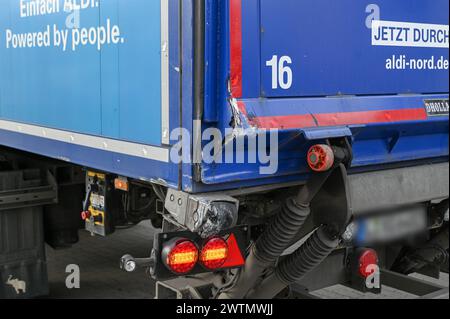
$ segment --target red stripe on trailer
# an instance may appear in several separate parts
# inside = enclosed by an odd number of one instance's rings
[[[249,122],[256,125],[257,127],[265,129],[283,129],[300,128],[313,127],[318,126],[314,120],[314,118],[309,114],[304,115],[279,116],[265,117],[254,117],[248,120]]]
[[[230,52],[231,92],[233,97],[238,98],[242,97],[242,4],[241,0],[230,0],[230,44],[231,52]]]
[[[298,128],[321,127],[345,125],[350,125],[384,123],[425,120],[428,118],[425,109],[421,108],[413,109],[389,110],[353,112],[296,115],[278,116],[250,117],[249,121],[260,128],[267,129],[293,129]],[[245,108],[245,105],[241,104],[239,109]]]
[[[414,109],[387,110],[379,111],[351,112],[346,113],[326,114],[316,114],[315,116],[320,126],[350,125],[357,124],[385,123],[394,122],[425,120],[428,118],[424,108],[418,108]]]

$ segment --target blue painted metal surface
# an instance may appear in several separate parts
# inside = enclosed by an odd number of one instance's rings
[[[227,83],[231,79],[241,79],[242,94],[235,95],[219,87],[216,101],[205,100],[207,109],[220,105],[217,126],[224,130],[229,127],[233,113],[229,102],[224,97],[234,96],[246,112],[240,115],[248,125],[248,129],[280,129],[279,172],[269,176],[259,175],[260,162],[253,164],[202,164],[202,181],[208,186],[196,185],[198,190],[225,188],[302,180],[308,170],[304,153],[311,144],[311,138],[322,138],[348,135],[349,130],[354,151],[353,169],[358,170],[362,167],[381,168],[390,163],[412,163],[427,158],[448,159],[448,116],[428,117],[424,110],[424,99],[448,99],[448,65],[442,64],[434,70],[386,69],[386,63],[391,57],[404,55],[409,59],[432,59],[448,63],[448,37],[446,48],[372,45],[371,18],[406,23],[434,24],[441,28],[448,25],[448,1],[381,0],[374,3],[361,0],[344,1],[322,0],[230,0],[220,2],[219,17],[221,28],[217,29],[217,44],[209,48],[220,60],[215,73],[218,83]],[[273,69],[265,64],[275,55],[279,58],[287,55],[292,63],[283,64],[292,71],[292,86],[282,89],[278,73],[278,89],[272,89]],[[241,74],[233,76],[233,66],[241,62]],[[233,42],[240,42],[241,52],[233,52]],[[238,31],[232,22],[240,19]],[[284,71],[283,80],[287,82],[287,75]],[[240,11],[241,17],[237,15],[234,11]]]
[[[343,0],[339,1],[327,0],[285,0],[281,2],[274,0],[260,0],[261,21],[261,58],[260,65],[262,77],[261,90],[263,95],[268,97],[285,96],[316,96],[346,94],[363,94],[438,93],[448,92],[448,69],[434,70],[413,70],[408,68],[401,70],[391,70],[386,68],[386,61],[394,56],[399,57],[403,56],[407,59],[426,59],[435,58],[435,64],[441,58],[448,60],[449,56],[446,48],[387,46],[372,46],[372,30],[367,27],[367,20],[372,14],[368,2],[363,0]],[[398,22],[399,27],[402,23],[436,24],[448,25],[449,2],[445,0],[419,1],[412,0],[379,0],[371,3],[377,3],[381,20]],[[285,90],[273,89],[271,69],[266,66],[266,62],[272,59],[273,55],[288,56],[292,61],[290,66],[294,75],[292,86]],[[407,36],[414,39],[414,33],[412,29],[405,30],[395,29],[393,33],[393,40],[405,44]]]
[[[104,27],[117,25],[120,29],[120,39],[118,44],[103,45],[100,51],[96,45],[79,45],[73,50],[72,44],[77,43],[70,28],[66,22],[72,13],[64,12],[62,0],[58,13],[37,16],[21,17],[21,1],[6,0],[1,2],[0,19],[1,40],[0,53],[0,84],[2,100],[0,114],[2,118],[66,130],[156,145],[161,143],[161,106],[160,2],[140,0],[126,1],[115,0],[98,2],[100,6],[80,10],[79,28]],[[46,31],[50,27],[50,46],[42,47],[12,48],[12,41],[6,49],[7,38],[6,29],[15,34]],[[68,42],[66,48],[54,45],[55,34],[54,25],[60,31],[68,31]]]
[[[88,168],[115,173],[149,182],[154,182],[174,188],[178,188],[178,181],[173,177],[178,175],[178,168],[166,162],[158,161],[150,161],[143,158],[87,147],[47,139],[14,132],[5,131],[0,128],[0,145],[4,145],[61,160],[83,165]]]
[[[162,145],[161,67],[161,0],[99,0],[99,5],[81,11],[81,27],[103,26],[109,18],[111,24],[119,26],[123,43],[102,46],[101,50],[89,45],[65,52],[56,47],[16,49],[6,48],[6,30],[11,29],[15,34],[43,30],[47,24],[64,30],[67,13],[19,18],[19,1],[7,0],[0,3],[0,120],[18,123],[14,130],[0,127],[0,144],[135,178],[155,181],[190,192],[204,192],[272,184],[304,181],[309,174],[304,155],[310,145],[331,137],[348,136],[354,148],[353,170],[378,169],[393,163],[413,163],[425,159],[448,160],[448,116],[427,117],[424,107],[424,99],[448,99],[448,69],[420,70],[386,70],[389,57],[405,55],[410,59],[434,57],[434,61],[448,61],[448,49],[442,48],[372,45],[372,31],[365,21],[379,9],[379,19],[404,23],[448,25],[448,0],[378,0],[375,7],[362,0],[206,0],[205,47],[205,102],[203,128],[219,128],[223,134],[237,114],[230,103],[230,98],[241,107],[238,115],[245,130],[279,129],[279,160],[277,172],[268,176],[260,173],[261,162],[237,164],[201,163],[200,181],[195,180],[193,163],[171,163],[169,145]],[[169,0],[169,113],[171,129],[182,127],[193,133],[193,84],[194,64],[193,0]],[[98,139],[98,144],[91,145],[70,136],[70,131]],[[30,135],[21,132],[20,122],[40,127]],[[48,135],[44,128],[54,128],[69,133],[61,138]],[[278,63],[285,56],[284,64],[273,67],[267,64],[276,54]],[[107,140],[130,143],[113,148]],[[252,150],[244,150],[245,155],[252,155]],[[289,88],[289,70],[293,73]]]
[[[92,6],[80,10],[78,15],[73,11],[64,11],[64,1],[51,1],[59,5],[57,12],[30,12],[30,16],[22,16],[25,12],[21,5],[28,1],[1,1],[0,9],[0,120],[7,124],[0,125],[0,144],[68,161],[88,167],[107,171],[144,180],[152,180],[173,187],[179,187],[179,166],[169,164],[169,146],[162,145],[161,64],[161,5],[165,1],[125,0],[91,1]],[[177,128],[180,122],[181,66],[180,2],[176,0],[167,0],[169,20],[169,101],[169,124]],[[99,51],[96,43],[80,43],[74,51],[71,46],[73,42],[73,28],[92,30],[99,27],[110,28],[110,35],[116,32],[117,43],[105,43]],[[49,27],[50,43],[14,48],[8,31],[16,36],[25,35],[41,32],[45,35]],[[67,46],[55,43],[55,27],[60,32],[68,32]],[[116,25],[120,30],[120,36],[115,29]],[[31,129],[22,125],[32,125]],[[93,30],[91,36],[94,40]]]

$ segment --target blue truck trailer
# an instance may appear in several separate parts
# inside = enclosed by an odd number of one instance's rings
[[[0,3],[0,224],[0,279],[0,297],[32,297],[46,292],[45,256],[34,253],[26,267],[22,263],[27,246],[12,244],[22,238],[25,223],[34,233],[38,252],[45,241],[54,247],[68,248],[77,241],[80,227],[100,237],[150,219],[155,227],[163,229],[155,237],[150,258],[122,257],[121,267],[128,272],[146,266],[157,281],[158,297],[221,298],[268,298],[298,295],[340,283],[365,291],[380,292],[380,283],[396,285],[409,279],[404,276],[417,271],[437,276],[448,264],[449,4],[447,0],[88,0],[5,0]],[[443,291],[417,283],[426,295]],[[18,218],[34,208],[34,218]],[[22,289],[24,282],[42,289]]]

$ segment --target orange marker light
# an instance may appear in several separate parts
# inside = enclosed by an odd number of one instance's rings
[[[117,190],[121,190],[127,192],[129,191],[129,185],[128,181],[125,180],[120,178],[116,178],[114,181],[115,189]]]

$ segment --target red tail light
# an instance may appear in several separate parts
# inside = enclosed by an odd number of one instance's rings
[[[327,145],[313,145],[308,152],[307,158],[308,164],[313,171],[319,172],[323,172],[329,170],[333,166],[334,162],[334,155],[333,151],[331,147]]]
[[[166,244],[163,249],[162,258],[169,270],[179,275],[186,274],[193,270],[197,263],[199,254],[197,248],[195,244],[189,240],[185,239],[174,239]]]
[[[212,270],[221,268],[224,264],[228,257],[228,251],[229,251],[227,242],[221,238],[217,237],[209,240],[204,246],[201,252],[200,259],[201,263],[208,269]]]
[[[359,271],[360,275],[364,278],[368,277],[375,272],[374,266],[378,266],[378,257],[377,252],[371,249],[368,249],[363,251],[359,258]]]

